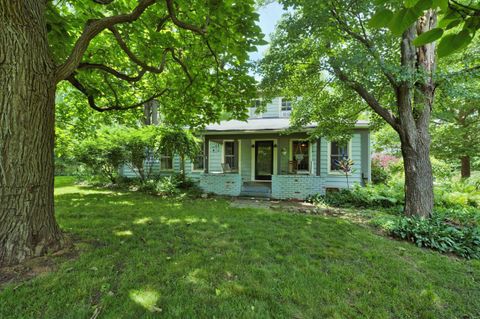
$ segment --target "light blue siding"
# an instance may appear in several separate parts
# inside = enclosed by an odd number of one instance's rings
[[[202,174],[199,185],[201,189],[208,193],[213,193],[221,195],[234,196],[239,196],[241,191],[242,184],[242,180],[240,174]]]
[[[328,157],[328,148],[330,144],[328,140],[322,137],[321,142],[321,175],[324,179],[324,188],[346,188],[347,186],[346,176],[338,172],[329,172],[328,167],[330,163],[330,159]],[[349,182],[351,185],[355,183],[361,183],[361,138],[359,133],[355,133],[352,137],[351,144],[351,151],[350,158],[354,161],[353,172],[349,177]]]
[[[222,157],[223,141],[216,141],[210,140],[209,143],[209,159],[208,157],[209,165],[209,172],[222,172],[222,167],[221,165],[223,161]]]
[[[307,175],[277,175],[272,177],[272,197],[276,199],[304,199],[308,196],[320,193],[324,193],[323,183],[323,179],[319,176]]]

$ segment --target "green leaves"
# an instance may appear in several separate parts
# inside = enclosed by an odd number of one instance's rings
[[[433,7],[438,7],[442,10],[447,10],[448,8],[449,3],[448,0],[433,0]]]
[[[428,9],[433,4],[432,0],[405,0],[405,7],[396,12],[393,12],[386,8],[381,8],[374,14],[369,22],[369,26],[375,28],[384,28],[386,27],[390,29],[394,35],[399,36],[422,15],[424,10]]]
[[[465,29],[457,34],[449,34],[442,38],[441,42],[439,43],[437,52],[439,57],[443,57],[448,55],[454,52],[466,47],[472,41],[472,37],[468,29]]]
[[[466,47],[472,40],[475,33],[480,27],[480,8],[470,7],[466,7],[456,3],[451,3],[447,0],[404,0],[402,8],[395,12],[383,7],[377,10],[369,22],[369,26],[376,28],[389,28],[392,33],[396,36],[400,36],[404,31],[415,23],[417,19],[423,15],[426,10],[433,9],[442,9],[438,14],[442,16],[437,28],[433,29],[418,36],[414,41],[414,45],[421,46],[433,42],[442,38],[446,30],[452,29],[459,26],[463,26],[463,30],[455,34],[450,34],[444,37],[439,44],[438,53],[438,57],[443,57]],[[382,0],[381,5],[385,5],[388,3]]]
[[[404,8],[394,14],[392,20],[388,26],[391,31],[394,35],[399,36],[410,26],[417,20],[421,13],[421,11],[419,15],[419,11],[414,8]]]
[[[375,28],[381,28],[388,27],[389,23],[390,23],[393,16],[393,12],[391,10],[384,8],[380,8],[374,15],[369,22],[369,26]]]
[[[412,43],[416,46],[421,46],[428,43],[432,42],[441,38],[444,32],[443,29],[439,28],[435,28],[431,30],[422,34],[416,38]]]

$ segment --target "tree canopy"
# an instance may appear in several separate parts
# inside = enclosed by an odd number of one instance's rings
[[[202,125],[206,121],[217,120],[221,111],[227,111],[239,117],[245,116],[244,106],[248,103],[255,91],[255,81],[248,74],[248,52],[256,50],[255,46],[262,43],[260,29],[255,23],[259,15],[254,11],[253,0],[235,3],[228,1],[211,1],[207,3],[195,1],[155,1],[151,0],[135,1],[49,1],[47,13],[48,18],[49,42],[54,61],[61,66],[56,74],[60,79],[65,78],[83,97],[90,107],[98,111],[121,110],[138,107],[153,99],[159,99],[164,120],[194,126]],[[66,86],[61,86],[61,92],[70,95],[74,92]]]

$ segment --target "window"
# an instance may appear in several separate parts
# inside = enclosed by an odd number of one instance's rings
[[[330,142],[330,170],[333,171],[338,171],[339,169],[338,164],[340,160],[349,158],[349,143]]]
[[[252,106],[253,108],[257,108],[260,107],[261,103],[261,100],[259,99],[255,99],[253,104]]]
[[[284,111],[291,111],[292,109],[292,102],[293,101],[289,100],[282,98],[281,103],[281,110]]]
[[[310,165],[309,156],[309,141],[293,141],[292,144],[292,152],[293,160],[296,161],[297,165],[297,171],[302,172],[309,172],[310,170],[309,163]]]
[[[200,151],[193,161],[193,170],[196,171],[203,171],[205,167],[205,162],[204,164],[205,156],[205,148],[204,150],[205,145],[203,142],[200,146]]]
[[[160,155],[160,170],[163,171],[168,170],[172,170],[173,168],[173,163],[172,156],[168,155],[162,155],[164,154]]]
[[[229,165],[230,170],[234,171],[238,170],[238,143],[233,141],[225,141],[224,144],[224,163]]]

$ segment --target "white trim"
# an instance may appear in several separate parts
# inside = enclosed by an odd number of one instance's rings
[[[297,175],[313,175],[312,172],[313,169],[312,164],[312,152],[313,144],[310,140],[306,139],[302,139],[296,138],[294,139],[289,139],[289,150],[290,148],[289,157],[289,161],[293,160],[293,142],[296,141],[304,142],[308,142],[309,148],[308,153],[309,151],[309,164],[308,162],[309,167],[308,171],[297,171]]]
[[[329,140],[327,140],[327,174],[330,175],[345,175],[345,173],[339,170],[331,170],[331,141]],[[353,135],[352,137],[348,143],[348,158],[351,159],[352,159],[352,147]],[[349,173],[349,175],[352,175],[352,173]]]
[[[281,129],[274,129],[252,130],[206,130],[201,134],[208,135],[227,135],[250,134],[265,134],[284,133],[289,128],[283,128]],[[306,132],[310,132],[316,129],[313,127],[307,127],[294,131],[299,133]],[[370,128],[367,126],[363,126],[357,125],[353,128],[356,130],[367,130]]]
[[[272,141],[273,143],[273,172],[272,176],[277,174],[278,170],[277,165],[278,167],[278,140],[276,139],[251,139],[250,141],[251,155],[251,181],[258,182],[270,182],[270,180],[256,180],[255,177],[255,148],[256,141]],[[254,147],[251,146],[254,145]]]

